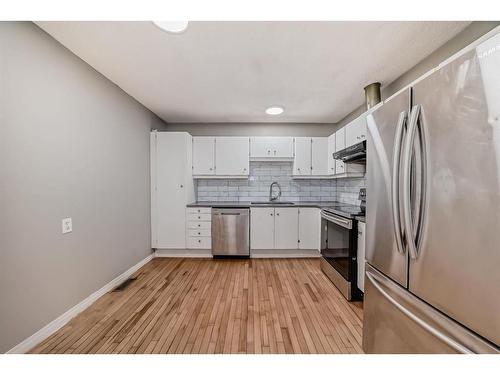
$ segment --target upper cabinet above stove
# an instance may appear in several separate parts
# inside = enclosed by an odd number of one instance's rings
[[[347,148],[351,146],[366,140],[366,112],[345,126],[345,147]]]

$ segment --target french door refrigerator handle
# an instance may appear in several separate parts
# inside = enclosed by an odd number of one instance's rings
[[[396,138],[394,143],[393,160],[392,187],[391,200],[392,198],[392,210],[394,226],[393,227],[395,233],[397,245],[397,249],[399,253],[404,253],[404,247],[402,237],[402,231],[400,219],[400,209],[399,200],[400,202],[399,190],[401,154],[402,147],[404,126],[407,118],[407,112],[403,110],[399,115],[396,131]]]
[[[410,173],[412,154],[416,130],[421,108],[420,105],[414,105],[411,111],[404,148],[403,161],[403,219],[404,229],[406,236],[406,242],[408,245],[409,254],[412,259],[417,259],[418,254],[415,242],[413,226],[411,214],[411,210],[410,193],[411,185]]]
[[[441,332],[429,324],[413,313],[391,296],[385,289],[383,284],[376,275],[371,272],[368,269],[365,274],[367,278],[377,290],[380,293],[394,306],[405,315],[431,334],[438,338],[440,340],[456,350],[460,353],[467,354],[472,354],[473,352],[451,338],[445,335]]]

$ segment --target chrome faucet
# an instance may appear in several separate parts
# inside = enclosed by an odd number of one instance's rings
[[[281,187],[279,183],[275,181],[276,182],[272,182],[270,186],[269,199],[269,201],[274,201],[279,200],[279,199],[281,196]],[[277,196],[273,196],[273,187],[276,185],[278,188],[278,194]]]

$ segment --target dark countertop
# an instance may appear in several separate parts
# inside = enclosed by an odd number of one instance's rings
[[[315,207],[319,208],[328,207],[339,203],[337,202],[321,201],[301,202],[299,201],[288,204],[278,204],[271,202],[267,202],[259,203],[255,204],[250,201],[235,201],[219,202],[215,201],[211,202],[210,201],[206,202],[195,202],[187,205],[187,207],[235,207],[239,208],[260,207]]]
[[[270,202],[265,202],[261,204],[254,204],[250,201],[232,201],[222,202],[212,201],[214,202],[207,201],[205,202],[195,202],[187,205],[187,207],[231,207],[235,208],[266,207],[312,207],[322,209],[326,209],[331,212],[347,218],[355,218],[361,221],[359,206],[352,205],[333,201],[299,201],[288,204],[278,204]]]

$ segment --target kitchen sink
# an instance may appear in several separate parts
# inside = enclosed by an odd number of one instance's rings
[[[292,205],[296,204],[294,202],[282,201],[260,201],[258,202],[251,202],[251,205]]]

